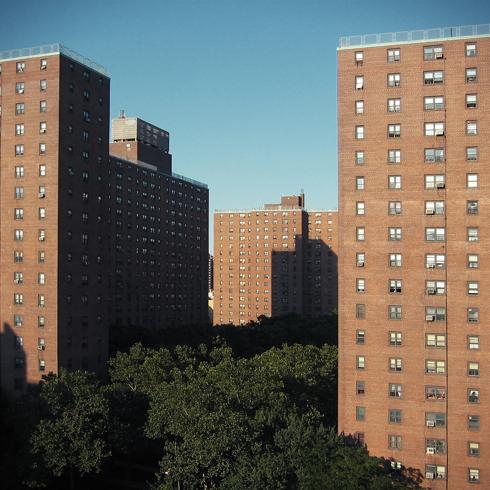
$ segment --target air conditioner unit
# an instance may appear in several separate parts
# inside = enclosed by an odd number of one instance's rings
[[[435,321],[435,315],[426,315],[426,321]]]
[[[429,427],[435,427],[435,421],[433,420],[427,420],[426,422],[426,426]]]
[[[40,236],[39,239],[39,241],[44,241],[45,239],[45,237],[44,236]]]
[[[20,280],[18,279],[14,279],[14,283],[17,284],[21,283],[20,282]]]
[[[443,57],[443,53],[441,53],[437,52],[436,54],[435,52],[435,58],[438,59],[443,59],[444,55]]]
[[[425,478],[428,479],[434,479],[434,473],[428,472],[425,474]]]
[[[435,214],[435,210],[433,209],[426,209],[425,214],[428,215],[433,215]]]
[[[429,447],[426,450],[426,454],[431,455],[435,454],[435,448]]]
[[[42,128],[40,130],[41,135],[42,134],[46,133],[46,129]]]
[[[39,192],[39,198],[44,198],[45,197],[45,193],[43,192]]]
[[[440,182],[436,184],[436,187],[439,189],[443,189],[445,188],[445,184],[446,183]]]
[[[364,262],[359,262],[358,265],[358,267],[364,267]]]
[[[38,350],[43,351],[45,350],[45,346],[43,345],[38,345]]]
[[[427,294],[431,295],[435,295],[436,293],[436,289],[434,288],[427,288]]]
[[[24,89],[19,89],[18,92],[19,94],[23,94],[24,93]]]
[[[431,268],[432,269],[436,267],[436,264],[434,263],[429,263],[428,265],[427,263],[427,268]]]
[[[435,133],[436,136],[443,136],[444,134],[444,130],[436,130]]]

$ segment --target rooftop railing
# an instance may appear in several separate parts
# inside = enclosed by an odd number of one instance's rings
[[[0,60],[19,59],[45,55],[56,54],[60,53],[96,71],[105,76],[108,76],[107,70],[102,66],[94,62],[74,51],[66,47],[59,43],[55,43],[53,44],[48,44],[40,46],[2,51],[0,53]]]
[[[423,30],[417,30],[371,34],[346,36],[339,38],[339,47],[342,48],[357,46],[411,42],[449,38],[468,37],[490,35],[490,24],[480,24],[478,25],[472,25],[452,27],[435,28]]]

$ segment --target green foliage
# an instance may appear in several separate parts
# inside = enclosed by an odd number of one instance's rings
[[[93,472],[99,472],[103,462],[110,454],[106,441],[109,424],[109,407],[108,402],[94,376],[80,371],[70,372],[62,370],[57,377],[50,373],[41,385],[40,399],[42,403],[41,418],[31,437],[32,453],[36,456],[38,466],[45,466],[54,476],[59,477],[69,472],[69,477],[76,473],[81,476]]]

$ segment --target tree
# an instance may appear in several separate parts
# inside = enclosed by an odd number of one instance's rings
[[[62,369],[58,375],[49,374],[41,384],[40,398],[41,402],[41,418],[34,430],[31,439],[32,451],[38,466],[45,466],[54,477],[68,476],[70,488],[75,488],[75,474],[81,476],[94,472],[99,472],[103,462],[110,454],[106,440],[109,424],[109,411],[108,402],[94,375],[82,371],[69,372]]]

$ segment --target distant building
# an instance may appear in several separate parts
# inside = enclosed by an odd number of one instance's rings
[[[304,195],[294,196],[282,196],[280,204],[267,204],[261,209],[238,211],[216,211],[214,215],[214,247],[215,269],[214,300],[214,324],[244,324],[263,316],[274,316],[292,313],[314,316],[326,315],[337,307],[336,256],[337,242],[336,211],[306,211],[304,207]]]

